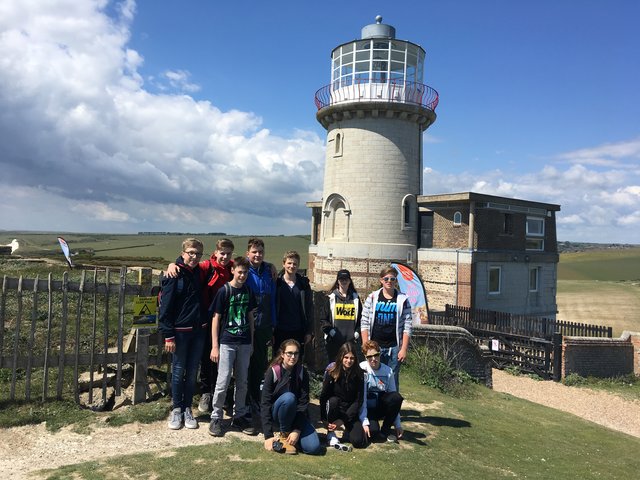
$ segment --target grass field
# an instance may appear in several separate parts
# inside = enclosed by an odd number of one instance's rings
[[[160,268],[175,260],[180,253],[181,243],[188,235],[156,235],[62,234],[69,245],[71,252],[79,254],[73,259],[80,263],[89,263],[101,260],[118,260],[120,264],[141,265],[141,259],[146,259],[145,264]],[[20,247],[16,254],[33,257],[56,258],[64,262],[64,258],[57,240],[57,235],[51,233],[0,232],[0,244],[8,243],[14,238],[18,239]],[[267,236],[262,238],[265,242],[265,258],[279,268],[282,264],[282,255],[288,250],[297,250],[301,256],[301,268],[307,268],[310,236]],[[244,255],[247,249],[248,236],[228,236],[235,244],[235,256]],[[206,256],[214,250],[216,241],[223,236],[217,235],[200,235],[196,237],[204,243]]]
[[[48,472],[44,477],[50,479],[140,478],[172,479],[212,478],[213,472],[220,472],[228,479],[263,478],[370,479],[492,479],[496,478],[565,479],[597,478],[602,479],[635,478],[640,467],[640,439],[609,430],[573,416],[478,386],[473,398],[462,399],[450,397],[419,384],[408,372],[403,377],[405,439],[399,444],[376,444],[364,450],[345,453],[330,449],[325,455],[314,457],[303,455],[288,457],[264,451],[260,443],[228,435],[222,443],[186,447],[174,450],[116,457],[59,468]]]
[[[625,330],[640,331],[640,247],[621,250],[611,249],[561,254],[558,269],[558,286],[557,293],[558,313],[557,318],[568,321],[612,326],[614,337],[619,335]]]

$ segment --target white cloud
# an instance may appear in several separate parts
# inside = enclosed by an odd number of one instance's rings
[[[425,167],[423,172],[425,194],[432,194],[468,191],[561,205],[561,211],[557,213],[558,239],[563,240],[603,242],[640,243],[640,236],[637,229],[640,222],[640,170],[636,165],[640,142],[630,141],[582,150],[578,152],[598,152],[616,157],[617,167],[604,170],[601,165],[571,164],[564,169],[556,165],[546,165],[536,172],[521,174],[496,170],[479,174],[475,173],[444,174],[433,167]],[[620,168],[622,164],[629,168]],[[571,154],[560,154],[559,157]]]
[[[256,114],[234,110],[223,112],[208,101],[197,101],[188,95],[154,94],[146,90],[139,70],[144,56],[129,47],[130,25],[137,7],[133,0],[116,4],[116,19],[106,14],[107,2],[98,0],[2,1],[0,14],[0,157],[2,197],[12,203],[7,191],[23,196],[19,214],[13,207],[1,209],[0,222],[4,228],[132,231],[141,230],[185,230],[280,233],[279,226],[297,229],[289,233],[307,232],[310,215],[303,202],[319,197],[324,157],[323,140],[311,132],[296,132],[289,138],[271,134]],[[199,89],[186,70],[170,69],[159,75],[168,90],[189,94]]]

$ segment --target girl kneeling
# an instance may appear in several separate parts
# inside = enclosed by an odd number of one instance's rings
[[[317,434],[307,415],[307,409],[309,401],[309,374],[299,361],[301,349],[300,343],[293,339],[288,339],[281,344],[278,352],[265,374],[262,390],[261,405],[261,415],[263,431],[265,439],[264,446],[266,450],[274,450],[274,442],[277,450],[290,454],[297,454],[296,447],[300,448],[304,454],[320,454],[321,445]],[[274,436],[274,426],[279,430]]]

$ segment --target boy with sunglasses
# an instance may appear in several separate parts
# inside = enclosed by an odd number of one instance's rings
[[[370,340],[363,344],[362,351],[366,359],[359,365],[365,373],[365,390],[364,394],[365,400],[361,408],[360,417],[365,433],[370,442],[377,439],[384,441],[395,441],[402,438],[403,432],[399,413],[404,398],[397,392],[393,371],[386,365],[380,362],[380,347],[377,342]],[[392,424],[395,428],[395,436],[390,433]],[[382,427],[377,422],[383,420]]]
[[[361,336],[363,344],[370,340],[375,340],[380,346],[381,357],[380,361],[392,369],[395,379],[396,388],[399,388],[399,372],[401,364],[406,359],[410,339],[412,320],[411,307],[407,296],[395,288],[397,272],[392,266],[383,269],[380,273],[380,281],[382,288],[371,293],[367,298],[364,304],[361,319]]]

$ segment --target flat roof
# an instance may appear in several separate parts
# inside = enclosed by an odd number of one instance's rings
[[[465,203],[469,203],[473,201],[477,203],[503,204],[508,205],[535,208],[544,209],[552,211],[560,211],[561,207],[557,204],[552,204],[520,199],[490,195],[472,192],[460,192],[456,193],[431,195],[422,195],[418,196],[417,201],[418,205],[423,207],[432,206],[444,206]]]

